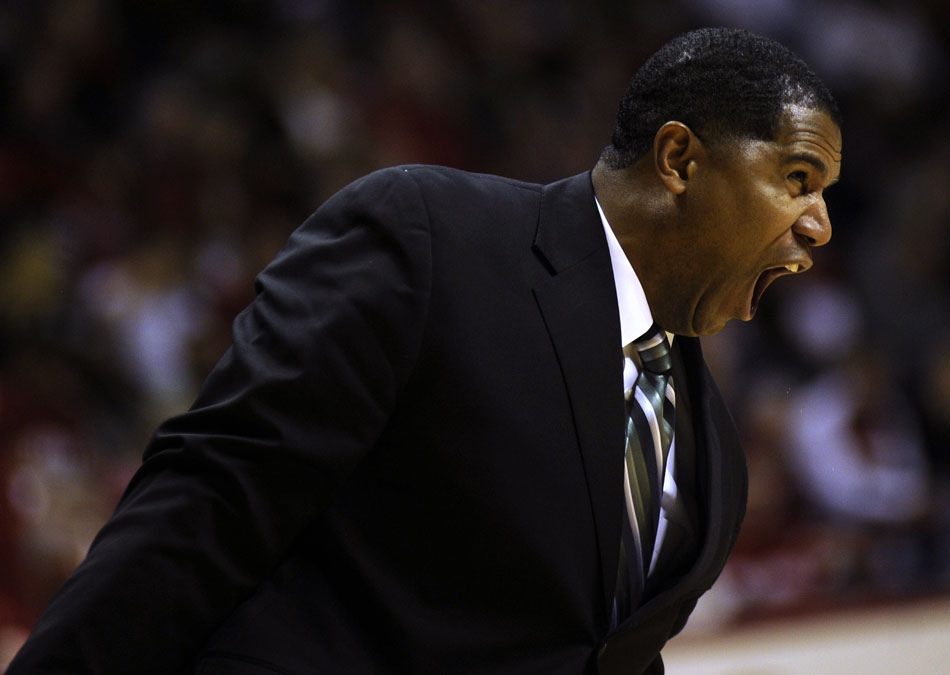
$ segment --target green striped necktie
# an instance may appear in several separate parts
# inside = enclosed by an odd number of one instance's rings
[[[639,602],[652,559],[660,513],[660,505],[667,459],[673,438],[675,396],[670,375],[672,364],[669,342],[664,331],[655,322],[645,334],[624,348],[625,357],[638,361],[639,373],[633,387],[626,392],[627,421],[624,466],[625,515],[618,575],[617,608],[619,621],[628,616]]]

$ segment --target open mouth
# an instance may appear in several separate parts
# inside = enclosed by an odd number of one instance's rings
[[[750,318],[755,315],[762,296],[769,285],[777,278],[784,275],[798,273],[801,267],[798,263],[768,269],[762,272],[754,285],[751,302],[750,311]]]

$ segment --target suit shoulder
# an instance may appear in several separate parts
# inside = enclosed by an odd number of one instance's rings
[[[469,203],[486,204],[537,200],[543,189],[541,185],[490,174],[470,172],[441,166],[415,164],[390,167],[376,170],[357,179],[345,186],[327,200],[327,204],[392,201],[401,202],[418,198],[429,204],[452,204],[461,205]]]
[[[497,238],[500,232],[524,232],[526,237],[532,238],[535,232],[544,186],[495,175],[471,172],[433,165],[401,165],[378,170],[359,179],[342,189],[330,202],[341,203],[351,210],[356,205],[377,210],[392,216],[399,213],[427,221],[427,227],[468,239]]]
[[[459,189],[472,188],[478,189],[523,190],[539,194],[544,189],[542,185],[492,174],[472,172],[447,167],[428,165],[401,165],[390,170],[404,173],[425,188],[455,188]]]
[[[466,223],[470,223],[474,230],[484,229],[485,222],[530,222],[531,231],[535,225],[543,189],[541,185],[490,174],[469,172],[451,168],[423,165],[408,165],[395,168],[413,181],[431,217],[438,222],[452,222],[457,229],[466,230]]]

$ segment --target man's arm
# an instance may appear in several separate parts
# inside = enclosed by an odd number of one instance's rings
[[[343,190],[317,211],[292,237],[286,248],[258,278],[256,300],[235,321],[233,346],[210,375],[191,411],[160,426],[113,518],[100,533],[82,565],[59,592],[8,671],[9,675],[61,672],[128,673],[174,673],[185,667],[221,620],[269,574],[304,527],[330,503],[344,478],[375,442],[414,363],[425,317],[430,268],[427,214],[416,183],[400,169],[374,174]]]

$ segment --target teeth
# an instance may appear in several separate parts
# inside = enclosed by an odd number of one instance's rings
[[[800,265],[798,264],[788,264],[790,265],[785,265],[785,268],[789,271],[793,273],[797,273],[799,271]]]

